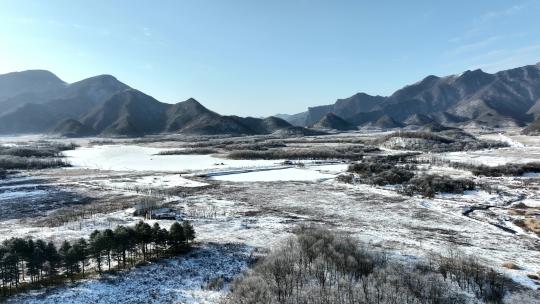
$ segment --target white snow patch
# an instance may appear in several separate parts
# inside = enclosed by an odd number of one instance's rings
[[[526,146],[525,145],[507,136],[502,133],[498,133],[496,134],[492,134],[484,135],[480,136],[481,138],[491,140],[499,141],[507,143],[510,147],[518,148],[522,148]]]
[[[525,146],[521,148],[506,148],[487,150],[442,153],[441,156],[451,161],[456,162],[477,165],[497,166],[509,163],[522,163],[537,162],[540,158],[540,147]]]
[[[136,184],[144,186],[154,186],[167,188],[178,187],[200,187],[208,185],[208,184],[196,181],[190,180],[181,176],[177,174],[176,175],[159,175],[142,177],[136,181]]]
[[[520,202],[529,207],[539,207],[540,209],[540,200],[534,199],[526,199]]]
[[[347,170],[349,166],[348,164],[332,164],[328,165],[315,165],[310,168],[324,173],[339,173],[343,172]]]

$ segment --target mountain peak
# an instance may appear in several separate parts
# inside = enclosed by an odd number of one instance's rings
[[[131,88],[125,84],[120,81],[115,77],[111,75],[103,74],[104,75],[99,75],[87,78],[71,84],[69,86],[74,89],[86,88],[90,88],[94,87],[99,88],[105,88],[114,89],[114,91],[122,91]]]
[[[57,76],[53,73],[47,70],[36,69],[34,70],[28,70],[8,73],[0,75],[0,78],[6,79],[10,78],[15,80],[24,81],[49,82],[50,83],[59,83],[64,84],[64,82]]]
[[[90,81],[94,82],[107,83],[115,83],[120,82],[117,78],[111,75],[107,74],[101,74],[103,75],[99,75],[87,78],[88,79],[81,80],[84,81],[88,82]]]
[[[196,98],[191,97],[189,98],[183,102],[186,103],[190,103],[196,105],[203,105],[195,99]]]

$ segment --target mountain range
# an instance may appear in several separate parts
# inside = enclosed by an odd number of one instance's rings
[[[169,133],[202,134],[208,135],[225,134],[269,134],[281,129],[293,127],[287,122],[277,117],[259,118],[220,115],[206,108],[193,98],[174,104],[163,103],[121,82],[111,75],[104,75],[93,77],[71,84],[66,83],[49,71],[31,70],[0,75],[0,134],[43,133],[52,133],[72,137],[97,135],[118,136],[139,136],[148,134]]]
[[[358,126],[395,126],[417,124],[424,125],[433,123],[450,126],[462,126],[471,125],[492,127],[522,126],[540,117],[540,63],[534,65],[530,65],[502,71],[492,74],[479,70],[469,70],[461,74],[441,77],[431,75],[415,83],[398,90],[389,96],[374,96],[363,93],[358,93],[348,98],[338,100],[333,104],[311,107],[307,111],[292,115],[276,115],[297,126],[310,126],[317,125],[327,114],[331,113],[351,124]]]
[[[323,134],[312,129],[345,131],[359,128],[417,128],[429,130],[442,130],[451,127],[475,126],[492,127],[524,126],[540,118],[540,63],[489,74],[479,69],[445,77],[430,76],[396,91],[390,96],[374,96],[363,93],[358,93],[348,98],[338,100],[333,104],[311,107],[305,112],[292,115],[278,115],[265,118],[242,117],[221,115],[206,108],[193,98],[174,104],[164,103],[121,82],[113,76],[107,75],[96,76],[73,83],[66,83],[49,71],[31,70],[0,75],[0,134],[51,133],[72,137],[101,135],[106,136],[137,136],[162,133],[176,133],[209,135],[230,134],[235,135],[276,134]],[[535,133],[540,123],[536,121],[526,132]]]

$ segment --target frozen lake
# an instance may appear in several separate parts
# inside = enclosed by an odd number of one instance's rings
[[[120,171],[162,171],[166,172],[193,171],[213,169],[234,168],[273,166],[279,164],[281,161],[271,160],[232,160],[214,157],[210,155],[155,155],[158,153],[167,149],[144,147],[133,145],[108,145],[102,146],[86,147],[64,152],[72,166],[93,169]]]

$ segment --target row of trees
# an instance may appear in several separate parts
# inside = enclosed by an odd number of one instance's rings
[[[95,230],[90,236],[89,240],[82,238],[74,242],[63,241],[58,248],[54,243],[41,240],[14,238],[4,241],[0,246],[0,280],[3,297],[11,293],[13,289],[18,290],[21,284],[53,283],[68,278],[74,278],[81,275],[84,277],[89,265],[95,265],[95,270],[101,274],[106,266],[108,271],[112,270],[115,265],[118,270],[133,267],[137,262],[161,258],[173,254],[177,254],[187,249],[196,236],[193,226],[185,220],[182,224],[175,222],[169,230],[161,228],[157,222],[152,226],[142,221],[132,227],[119,226],[115,229]]]

